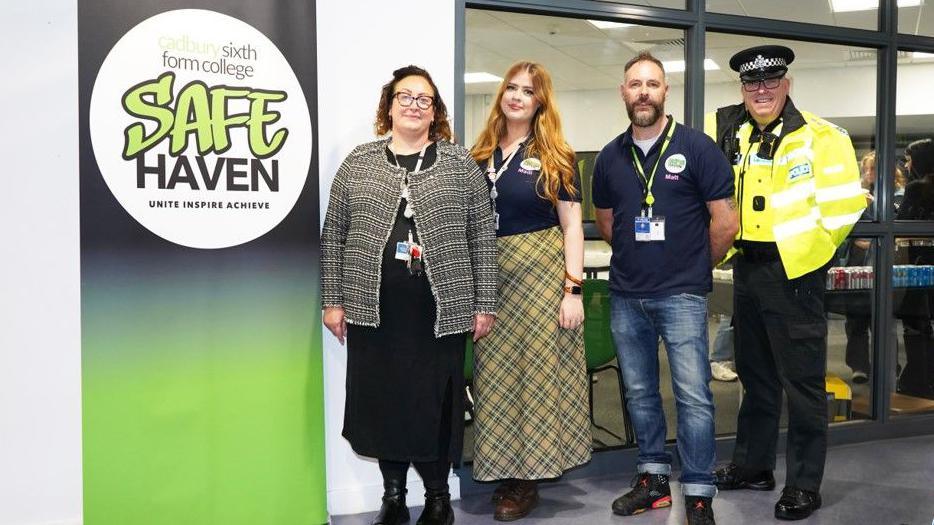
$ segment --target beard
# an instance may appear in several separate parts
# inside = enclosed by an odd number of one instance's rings
[[[627,100],[625,104],[628,116],[633,125],[640,127],[647,127],[653,125],[660,119],[663,114],[663,107],[661,103],[656,103],[651,100],[647,101],[651,108],[650,112],[635,113],[635,103],[631,103]]]

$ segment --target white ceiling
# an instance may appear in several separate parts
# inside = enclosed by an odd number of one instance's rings
[[[877,10],[869,10],[835,13],[831,8],[831,0],[706,0],[705,9],[709,12],[829,25],[874,30],[877,26]],[[922,0],[919,6],[899,8],[899,32],[909,34],[924,34],[934,36],[934,15],[931,11],[928,0]],[[685,0],[604,0],[612,3],[680,9],[685,9]]]
[[[468,9],[466,13],[466,71],[471,72],[486,72],[501,76],[510,65],[519,60],[532,60],[547,64],[558,90],[606,89],[617,86],[622,78],[622,66],[639,51],[649,50],[662,61],[684,59],[684,32],[676,29],[645,26],[599,29],[583,19],[568,18]],[[735,74],[728,67],[729,58],[738,50],[754,45],[780,43],[792,46],[796,53],[795,70],[873,65],[877,53],[872,49],[712,33],[708,33],[706,58],[713,59],[721,69],[706,72],[706,83],[735,81]],[[833,13],[827,0],[707,0],[707,10],[719,12],[854,27],[873,28],[876,24],[877,11]],[[899,9],[900,27],[911,26],[913,34],[923,29],[924,34],[934,35],[934,5]],[[684,0],[648,0],[624,3],[667,7],[682,7]],[[467,84],[466,94],[491,93],[498,87],[494,84]],[[674,85],[683,84],[684,73],[669,73],[669,82]],[[904,53],[899,63],[916,60]]]
[[[872,30],[877,28],[878,10],[869,10],[833,13],[830,0],[706,0],[706,10],[710,12],[766,18]],[[934,36],[934,10],[930,4],[932,0],[922,0],[921,5],[912,7],[903,7],[898,10],[898,29],[900,33]]]

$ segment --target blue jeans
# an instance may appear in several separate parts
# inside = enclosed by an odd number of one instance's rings
[[[714,341],[713,347],[709,361],[714,362],[730,361],[734,360],[733,341],[733,328],[731,324],[732,317],[721,315]]]
[[[677,409],[677,447],[682,465],[681,483],[683,495],[712,497],[717,493],[712,472],[716,460],[713,398],[709,385],[711,377],[708,361],[707,302],[706,297],[690,294],[682,294],[654,299],[633,299],[611,292],[611,328],[620,364],[621,374],[626,387],[627,405],[639,447],[639,472],[670,475],[672,456],[665,451],[666,425],[659,388],[658,337],[663,339],[667,351]]]

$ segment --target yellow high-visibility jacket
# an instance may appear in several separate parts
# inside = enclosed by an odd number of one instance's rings
[[[860,182],[860,173],[851,141],[846,131],[808,112],[797,110],[789,97],[783,110],[781,125],[771,162],[758,157],[761,140],[749,144],[755,125],[743,104],[721,108],[705,116],[705,132],[715,140],[733,164],[735,177],[736,196],[740,211],[740,229],[736,239],[776,242],[787,277],[795,278],[821,267],[828,262],[860,217],[867,204]],[[742,179],[756,175],[771,177],[770,192],[765,197],[766,209],[753,212],[752,203],[753,195],[744,194]],[[764,212],[766,220],[765,233],[758,238],[743,226],[743,216]],[[733,247],[725,257],[729,258],[737,251]]]

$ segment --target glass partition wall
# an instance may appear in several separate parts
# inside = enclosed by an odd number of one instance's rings
[[[778,43],[794,48],[796,59],[789,72],[794,103],[848,131],[860,162],[863,186],[873,201],[833,259],[827,282],[828,356],[827,390],[832,442],[849,442],[881,437],[934,431],[934,349],[931,320],[934,316],[934,188],[934,144],[930,151],[931,175],[921,173],[928,161],[925,147],[908,145],[934,137],[934,105],[926,87],[934,84],[934,21],[927,9],[903,0],[879,3],[849,0],[779,2],[760,0],[529,1],[468,1],[461,22],[464,84],[454,108],[457,135],[468,148],[484,125],[500,79],[511,64],[522,59],[540,62],[551,71],[566,136],[577,153],[584,187],[585,222],[593,220],[588,181],[595,154],[629,125],[618,90],[626,61],[646,49],[665,63],[670,89],[665,109],[679,122],[702,129],[704,113],[741,101],[739,81],[727,63],[734,52],[749,46]],[[591,367],[593,440],[596,448],[635,446],[626,423],[614,361]],[[729,339],[732,281],[728,267],[715,270],[708,322],[711,348]],[[735,432],[741,383],[713,381],[717,433],[727,439]],[[585,259],[589,277],[605,279],[610,249],[586,223],[588,238]],[[675,411],[665,356],[661,351],[662,393],[668,418],[669,439],[676,435]],[[909,192],[915,205],[911,214],[899,209]],[[468,429],[467,454],[472,449]]]

